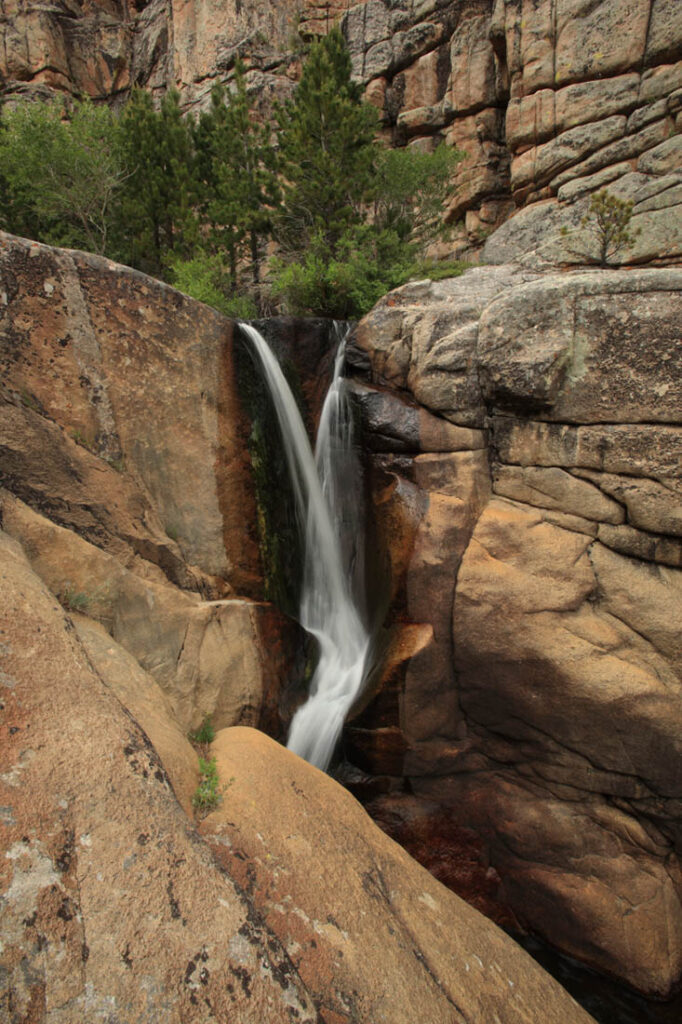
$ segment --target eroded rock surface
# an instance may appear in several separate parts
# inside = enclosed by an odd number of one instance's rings
[[[0,1006],[6,1021],[58,1022],[116,1020],[124,1024],[238,1020],[245,1022],[334,1022],[376,1018],[373,1007],[385,1009],[392,1021],[466,1020],[473,1010],[496,1014],[504,1024],[592,1020],[506,936],[441,886],[377,829],[355,801],[336,784],[264,736],[244,728],[220,733],[216,747],[223,779],[229,786],[223,809],[204,823],[205,843],[181,808],[183,768],[171,737],[163,702],[145,693],[144,674],[122,661],[108,638],[89,623],[74,624],[31,569],[18,544],[0,530],[0,691],[0,802],[2,818],[0,889],[4,905]],[[354,899],[343,898],[342,880]]]
[[[449,844],[456,857],[467,829],[474,830],[469,874],[448,881],[489,909],[495,891],[501,910],[569,952],[649,993],[668,994],[682,977],[682,874],[680,867],[682,772],[682,650],[678,636],[682,585],[679,511],[682,507],[682,370],[681,273],[680,269],[542,274],[516,265],[474,269],[453,282],[410,284],[386,297],[358,327],[354,341],[367,360],[363,387],[377,390],[373,403],[363,398],[377,523],[392,577],[393,636],[384,681],[348,728],[347,756],[369,776],[354,780],[382,824],[447,878],[438,844]],[[460,433],[437,456],[421,449],[415,422],[430,412],[469,434],[467,453]],[[443,633],[444,612],[452,612],[452,628]],[[424,836],[430,829],[435,838],[432,855]]]
[[[439,884],[372,824],[356,801],[327,777],[254,730],[235,728],[219,733],[212,747],[224,778],[231,779],[224,805],[203,821],[201,829],[221,864],[243,884],[266,921],[293,958],[325,1021],[388,1020],[400,1024],[449,1020],[559,1021],[562,1013],[578,1023],[585,1015],[563,992],[557,992],[497,929]]]
[[[291,663],[297,635],[288,619],[261,600],[263,585],[255,523],[256,505],[247,444],[249,426],[239,399],[231,321],[146,276],[101,259],[3,236],[0,243],[0,359],[3,375],[0,391],[0,504],[4,529],[23,544],[32,565],[65,607],[97,621],[160,687],[183,734],[211,715],[217,728],[235,724],[259,725],[280,735],[279,695]],[[123,677],[126,670],[117,654],[111,671]],[[318,357],[323,335],[313,333],[312,345]],[[291,335],[291,324],[282,324],[281,333]]]

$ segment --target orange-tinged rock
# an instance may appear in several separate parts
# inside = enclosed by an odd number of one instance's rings
[[[2,712],[0,754],[0,805],[2,809],[0,884],[3,902],[3,937],[0,1005],[17,1019],[62,1024],[116,1017],[120,1024],[201,1024],[236,1019],[245,1024],[318,1022],[319,1015],[310,994],[279,939],[265,924],[247,891],[219,868],[178,804],[162,764],[149,739],[98,674],[59,605],[31,571],[18,546],[0,532],[0,602]]]
[[[500,931],[443,887],[371,822],[359,804],[332,780],[254,730],[237,728],[219,732],[212,747],[222,779],[229,782],[222,805],[201,823],[201,831],[226,869],[240,880],[266,922],[286,946],[308,988],[323,1007],[323,1019],[382,1021],[401,1024],[477,1021],[571,1023],[586,1021],[590,1018]]]

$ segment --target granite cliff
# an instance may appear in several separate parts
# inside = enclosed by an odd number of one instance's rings
[[[478,268],[453,281],[407,285],[387,297],[357,328],[358,398],[364,414],[376,521],[390,581],[394,633],[379,691],[348,728],[349,756],[369,776],[356,782],[377,818],[437,869],[443,853],[424,840],[429,831],[451,846],[445,873],[463,853],[458,836],[473,828],[479,861],[462,890],[482,889],[525,925],[575,955],[652,993],[666,994],[677,984],[682,969],[679,834],[681,672],[678,621],[682,598],[681,447],[682,272],[678,269],[574,272],[548,276],[511,265]],[[442,431],[426,430],[438,415]]]
[[[106,5],[60,0],[48,7],[33,0],[5,0],[0,21],[0,82],[4,98],[62,91],[114,102],[124,99],[134,84],[158,93],[177,86],[186,110],[202,109],[216,80],[228,80],[238,52],[247,63],[249,88],[258,95],[264,112],[290,92],[300,71],[302,44],[339,20],[353,57],[354,73],[381,114],[384,136],[390,144],[432,146],[434,138],[444,138],[467,156],[457,169],[454,198],[443,218],[459,226],[449,248],[476,247],[520,206],[526,235],[537,234],[538,226],[563,218],[584,195],[605,184],[632,194],[634,172],[637,187],[650,186],[642,200],[656,215],[656,236],[642,239],[630,260],[671,259],[681,254],[679,211],[680,130],[682,114],[682,14],[675,0],[505,0],[371,0],[357,4],[301,0],[233,0],[223,3],[112,0]]]
[[[480,246],[485,264],[452,281],[411,283],[382,300],[354,332],[353,386],[363,428],[375,544],[387,608],[384,654],[346,732],[347,780],[380,824],[439,877],[498,921],[542,935],[559,948],[646,993],[667,997],[682,980],[682,671],[678,621],[681,602],[682,306],[682,7],[671,0],[508,0],[278,4],[44,4],[5,2],[1,19],[0,78],[4,98],[64,91],[119,103],[135,82],[157,92],[178,85],[187,109],[198,109],[241,52],[265,110],[294,86],[302,41],[340,16],[358,78],[380,111],[387,141],[424,146],[443,136],[465,152],[447,219],[459,225],[452,247]],[[419,963],[423,1019],[572,1020],[581,1013],[520,960],[520,1003],[501,1000],[497,974],[517,983],[505,943],[375,832],[348,797],[259,737],[229,728],[252,725],[280,737],[290,700],[281,690],[300,649],[296,627],[264,598],[257,506],[230,321],[159,283],[104,260],[2,236],[0,252],[0,455],[5,633],[2,821],[8,826],[3,886],[14,897],[10,970],[21,999],[9,1006],[17,1020],[69,1019],[74,1011],[103,1015],[114,999],[122,1020],[153,1019],[169,983],[187,1020],[232,1009],[254,1019],[358,1020],[399,1011],[370,990],[371,979]],[[389,962],[376,959],[372,936],[347,942],[359,923],[319,909],[305,882],[322,828],[306,820],[306,801],[333,804],[350,831],[324,834],[325,844],[348,845],[369,906],[382,908]],[[635,239],[619,269],[586,269],[574,249],[592,192],[604,186],[633,204]],[[235,803],[205,822],[201,842],[188,818],[198,767],[185,735],[209,713],[220,731],[215,749]],[[304,392],[315,401],[328,360],[324,330],[281,325],[286,354],[301,353]],[[151,965],[136,946],[147,914],[164,922],[168,958]],[[476,996],[447,949],[470,927],[476,930]],[[392,896],[416,889],[427,929]],[[284,807],[300,855],[298,866],[282,840]],[[199,918],[219,906],[222,917],[207,939]],[[279,804],[268,790],[277,774],[289,787]],[[92,879],[107,878],[112,901],[102,904]],[[218,951],[220,933],[236,936],[227,954]],[[345,870],[338,864],[327,877],[333,892]],[[146,904],[140,888],[145,877],[157,879]],[[456,925],[445,939],[440,907]],[[126,849],[123,868],[109,850]]]

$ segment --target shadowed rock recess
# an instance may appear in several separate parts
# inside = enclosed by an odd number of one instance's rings
[[[289,673],[291,630],[272,606],[229,589],[259,585],[258,565],[232,559],[223,544],[225,516],[237,531],[234,504],[241,501],[245,551],[253,497],[241,461],[225,457],[242,428],[238,397],[230,391],[231,324],[210,310],[123,267],[3,236],[2,241],[2,384],[0,578],[0,890],[2,909],[0,1016],[11,1024],[251,1022],[438,1024],[497,1020],[503,1024],[587,1024],[592,1018],[504,933],[434,879],[376,826],[348,792],[248,724],[279,730],[279,686]],[[219,730],[210,752],[217,759],[223,801],[196,829],[191,805],[198,778],[197,758],[185,735],[208,713]],[[170,514],[178,526],[175,540],[163,531]]]

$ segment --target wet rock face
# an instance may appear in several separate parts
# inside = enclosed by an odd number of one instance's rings
[[[682,657],[678,619],[682,600],[680,362],[682,272],[675,269],[541,275],[520,266],[476,269],[453,281],[406,286],[384,299],[358,327],[354,342],[370,361],[362,386],[378,396],[363,403],[374,477],[375,514],[392,578],[392,640],[384,680],[348,728],[347,756],[369,776],[364,782],[372,811],[388,829],[442,872],[441,847],[461,843],[462,829],[474,829],[471,871],[451,880],[462,891],[529,927],[572,954],[649,993],[666,994],[682,976],[682,874],[680,867],[682,748]],[[421,441],[414,423],[431,411],[455,432],[434,457]],[[443,612],[452,616],[444,634]]]

